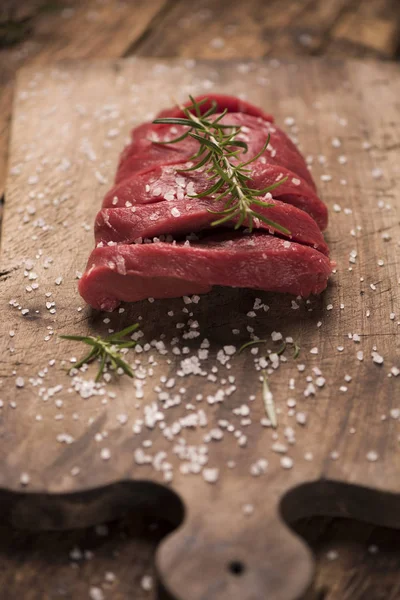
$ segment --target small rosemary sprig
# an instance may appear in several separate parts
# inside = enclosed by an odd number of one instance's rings
[[[299,345],[295,341],[289,342],[284,341],[279,349],[275,353],[279,356],[285,353],[288,345],[293,346],[293,357],[294,359],[298,358],[301,349]],[[258,339],[254,340],[251,340],[243,344],[238,350],[238,354],[240,354],[245,350],[250,347],[260,344],[264,344],[269,341],[266,339]]]
[[[63,339],[78,341],[86,344],[92,347],[89,353],[78,362],[73,365],[70,370],[74,369],[78,369],[84,364],[88,364],[100,357],[100,366],[95,381],[99,381],[105,369],[106,365],[110,365],[115,370],[121,368],[129,377],[133,377],[133,373],[129,364],[122,359],[119,350],[123,348],[132,348],[136,345],[136,341],[124,339],[138,329],[139,324],[137,323],[127,327],[122,330],[104,338],[91,336],[67,335],[58,336]]]
[[[266,339],[259,339],[255,340],[251,340],[245,343],[239,348],[238,353],[239,354],[240,354],[247,348],[255,345],[267,343],[269,341]]]
[[[249,182],[251,178],[251,170],[247,167],[260,157],[266,149],[270,140],[270,135],[259,153],[249,160],[244,162],[238,162],[240,152],[246,153],[248,149],[246,142],[237,138],[241,131],[241,127],[221,123],[222,118],[228,113],[227,109],[214,118],[209,118],[217,112],[217,102],[213,102],[211,107],[202,115],[200,108],[208,99],[196,102],[193,97],[189,96],[192,105],[181,108],[186,118],[158,118],[152,123],[185,126],[190,128],[179,136],[171,140],[161,141],[151,141],[158,144],[173,144],[190,137],[199,142],[199,150],[188,160],[197,162],[189,168],[180,170],[181,172],[194,171],[204,168],[211,185],[203,192],[190,196],[194,198],[200,198],[213,195],[215,201],[226,199],[223,210],[219,211],[208,210],[221,217],[213,222],[211,226],[217,226],[236,218],[238,219],[234,228],[239,229],[246,221],[246,226],[252,231],[255,218],[261,221],[286,235],[290,235],[290,231],[256,211],[253,206],[269,207],[274,205],[258,199],[282,184],[288,178],[283,178],[266,188],[259,190],[249,187]]]

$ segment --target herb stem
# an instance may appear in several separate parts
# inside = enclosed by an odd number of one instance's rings
[[[274,205],[258,198],[264,196],[277,187],[285,182],[287,178],[276,181],[268,187],[260,190],[254,189],[248,186],[251,176],[251,170],[246,167],[255,161],[265,152],[270,140],[270,135],[261,150],[249,160],[244,162],[233,163],[231,159],[239,160],[239,153],[241,149],[245,154],[248,150],[248,143],[236,138],[241,130],[240,126],[221,124],[221,119],[226,115],[227,109],[212,120],[209,117],[217,112],[217,105],[215,101],[205,114],[201,115],[200,106],[203,101],[197,103],[192,96],[189,96],[192,104],[186,107],[180,107],[186,118],[160,118],[155,120],[154,124],[163,124],[187,126],[188,130],[174,139],[162,141],[151,141],[158,144],[175,144],[189,137],[199,142],[200,148],[188,161],[197,160],[197,163],[179,171],[183,172],[199,170],[205,168],[211,183],[209,188],[190,197],[197,198],[211,196],[216,200],[226,199],[224,208],[219,211],[207,210],[221,217],[210,224],[216,226],[221,225],[229,221],[236,220],[234,229],[238,229],[245,224],[251,233],[255,220],[261,221],[285,235],[290,237],[290,231],[281,225],[269,219],[264,215],[254,210],[253,205],[267,208]]]
[[[91,351],[79,361],[72,366],[70,370],[74,369],[78,369],[84,365],[92,362],[100,357],[100,366],[95,381],[98,382],[109,364],[115,372],[119,368],[130,377],[134,376],[133,372],[129,364],[122,359],[119,350],[123,348],[132,348],[136,345],[136,341],[131,339],[126,340],[125,337],[131,334],[138,329],[140,324],[136,323],[104,338],[91,336],[67,335],[61,335],[60,338],[72,341],[77,341],[91,346]]]

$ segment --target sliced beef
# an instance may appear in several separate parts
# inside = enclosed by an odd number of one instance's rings
[[[327,209],[316,193],[313,179],[301,154],[285,133],[274,124],[272,117],[256,107],[237,98],[219,95],[208,95],[208,102],[201,106],[204,112],[215,100],[219,111],[229,110],[223,118],[224,123],[242,127],[239,137],[248,144],[248,152],[236,157],[239,162],[250,160],[259,153],[269,134],[271,142],[261,155],[249,165],[249,187],[262,190],[284,179],[286,180],[263,199],[274,206],[257,206],[256,211],[290,231],[287,236],[261,221],[254,221],[252,234],[245,230],[246,221],[239,231],[234,230],[235,220],[225,223],[219,231],[210,231],[217,216],[211,212],[224,208],[224,200],[216,201],[214,197],[192,198],[211,186],[206,171],[183,172],[190,164],[190,157],[198,151],[198,142],[189,137],[175,144],[161,144],[181,135],[187,129],[179,125],[145,123],[133,130],[131,142],[122,153],[114,185],[103,200],[103,208],[96,217],[95,233],[97,246],[89,258],[86,270],[79,284],[80,295],[95,308],[112,311],[121,301],[135,301],[150,297],[163,298],[208,292],[214,286],[248,287],[268,291],[286,292],[304,297],[324,290],[333,266],[328,257],[329,251],[321,233],[327,224]],[[159,117],[183,117],[181,109],[177,107],[160,112]]]
[[[132,131],[132,142],[124,150],[120,160],[116,177],[116,184],[135,174],[145,173],[161,165],[175,164],[187,161],[198,149],[198,142],[190,137],[176,144],[158,144],[154,142],[165,142],[181,135],[188,128],[178,125],[157,125],[149,123],[140,126]],[[239,160],[249,160],[262,149],[269,134],[270,142],[263,155],[264,160],[270,164],[274,164],[284,167],[303,179],[315,190],[315,185],[303,157],[288,136],[275,125],[266,121],[262,118],[240,113],[227,113],[220,123],[243,127],[238,139],[244,140],[248,145],[248,150],[246,154],[242,153]]]
[[[137,205],[126,208],[110,208],[102,209],[98,214],[95,221],[95,237],[96,243],[102,242],[106,244],[110,242],[128,244],[136,241],[141,238],[150,238],[168,235],[177,236],[210,228],[217,216],[209,210],[217,211],[224,209],[224,200],[216,202],[209,198],[197,199],[185,197],[179,200],[166,201],[155,204]],[[255,227],[271,233],[276,233],[293,241],[310,246],[329,256],[329,249],[316,223],[307,213],[292,206],[276,200],[267,200],[266,203],[274,205],[263,208],[259,206],[255,207],[258,212],[270,220],[279,224],[291,232],[287,237],[274,227],[260,220],[254,223]],[[226,227],[233,228],[238,221],[235,219],[226,223]],[[248,225],[246,220],[244,226]]]
[[[284,292],[305,297],[319,293],[325,289],[332,266],[328,258],[318,251],[307,246],[283,240],[267,234],[254,233],[250,234],[218,234],[204,238],[198,243],[180,243],[124,244],[96,248],[90,256],[85,273],[79,283],[80,294],[92,307],[112,312],[122,301],[138,301],[149,297],[164,298],[207,292],[215,285],[242,287],[279,292]]]
[[[263,189],[282,179],[286,178],[286,180],[272,191],[273,197],[301,209],[309,214],[316,222],[322,231],[326,229],[328,222],[328,211],[326,206],[317,195],[313,188],[305,181],[291,171],[283,167],[276,165],[267,164],[257,161],[252,170],[250,186],[256,189]]]
[[[119,207],[160,202],[166,199],[176,197],[183,198],[185,194],[192,195],[200,193],[209,187],[209,183],[202,172],[183,172],[179,170],[186,165],[174,165],[158,167],[151,171],[143,174],[136,173],[129,178],[114,186],[106,195],[103,202],[103,207]],[[287,179],[273,191],[273,196],[281,201],[286,202],[307,212],[316,222],[322,231],[326,228],[328,215],[326,206],[306,182],[296,174],[284,168],[274,164],[266,164],[258,161],[253,168],[252,178],[248,185],[257,189],[267,188],[281,179]]]

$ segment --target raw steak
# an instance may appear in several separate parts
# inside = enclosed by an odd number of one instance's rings
[[[216,202],[208,198],[197,199],[189,198],[184,198],[180,200],[166,201],[155,204],[139,205],[122,208],[110,208],[102,209],[98,214],[95,221],[95,237],[96,243],[102,242],[106,244],[112,242],[128,244],[134,242],[140,238],[150,238],[168,235],[177,236],[210,228],[216,217],[209,209],[216,210],[224,208],[224,200]],[[306,213],[288,204],[283,203],[277,200],[268,200],[268,203],[275,205],[266,208],[258,207],[258,211],[267,218],[281,225],[290,231],[290,235],[279,234],[290,240],[310,246],[328,255],[329,251],[326,243],[314,220]],[[257,221],[257,227],[271,233],[280,233],[272,226],[267,224],[262,221]],[[232,228],[238,220],[234,219],[224,225]]]
[[[159,144],[180,136],[187,129],[181,125],[144,123],[133,130],[131,142],[122,153],[113,188],[107,193],[95,224],[96,247],[89,258],[86,270],[79,284],[80,295],[95,308],[112,311],[121,301],[135,301],[150,297],[164,298],[206,292],[216,285],[253,288],[305,296],[324,291],[333,265],[328,258],[329,251],[321,233],[327,224],[327,208],[315,193],[315,185],[303,158],[293,143],[273,122],[272,117],[256,107],[237,98],[219,95],[209,95],[202,112],[216,101],[219,111],[228,110],[221,122],[242,127],[238,138],[246,142],[249,150],[235,159],[240,162],[249,160],[262,150],[268,135],[271,141],[263,154],[250,164],[249,187],[263,189],[283,179],[283,183],[261,199],[267,204],[254,210],[290,231],[286,234],[258,219],[254,221],[252,234],[246,230],[247,220],[239,231],[233,230],[237,221],[233,218],[217,231],[211,225],[218,217],[210,211],[222,211],[225,201],[216,201],[213,196],[192,198],[210,187],[205,171],[183,172],[190,164],[191,157],[198,149],[198,142],[189,137],[175,144]],[[176,107],[161,112],[158,117],[183,117],[182,109]]]
[[[129,178],[114,186],[106,195],[103,202],[103,207],[119,207],[160,202],[166,199],[178,198],[203,192],[210,185],[202,172],[184,173],[178,169],[186,167],[186,163],[182,164],[157,167],[152,171],[141,174],[136,173]],[[263,189],[285,177],[288,179],[274,190],[274,198],[293,205],[308,213],[314,219],[322,231],[327,227],[327,208],[308,184],[302,179],[280,166],[268,164],[263,164],[258,162],[253,168],[252,178],[249,185],[257,189]]]
[[[209,292],[214,285],[250,288],[289,293],[306,297],[323,291],[332,268],[330,260],[320,252],[307,246],[263,234],[224,234],[210,235],[195,243],[177,243],[123,244],[95,248],[89,259],[87,269],[80,282],[81,294],[90,305],[101,310],[111,311],[117,307],[121,300],[129,302],[141,300],[149,297],[164,298]]]
[[[165,142],[179,136],[187,129],[179,124],[175,126],[146,123],[133,130],[131,144],[125,148],[121,156],[115,181],[118,183],[130,177],[134,174],[145,173],[157,166],[186,162],[198,149],[198,142],[189,137],[177,144],[161,145],[153,142]],[[248,143],[248,153],[239,155],[239,160],[249,160],[261,150],[270,134],[270,142],[260,161],[281,166],[292,172],[294,176],[298,176],[302,178],[315,190],[315,185],[303,158],[295,146],[283,131],[274,124],[264,120],[263,118],[241,113],[229,113],[221,120],[221,124],[227,124],[242,128],[242,132],[236,137]]]

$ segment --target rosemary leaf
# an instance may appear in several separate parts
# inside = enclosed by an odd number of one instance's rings
[[[239,348],[238,353],[238,354],[242,353],[245,349],[254,345],[265,343],[267,343],[267,340],[265,339],[260,339],[258,340],[252,340],[244,344]]]
[[[112,344],[120,349],[121,348],[132,348],[136,346],[137,342],[133,340],[128,341],[122,340],[112,340]]]
[[[208,162],[209,162],[211,156],[211,152],[207,154],[206,155],[202,160],[191,167],[189,167],[185,169],[179,169],[179,172],[188,172],[193,171],[199,169],[203,166]]]
[[[130,365],[124,361],[118,351],[123,348],[126,349],[132,348],[136,345],[136,341],[125,338],[138,329],[139,324],[137,323],[127,327],[104,338],[91,336],[67,335],[61,335],[60,338],[84,343],[92,346],[91,351],[79,361],[72,366],[71,369],[79,369],[82,365],[90,363],[100,357],[100,365],[95,381],[98,382],[109,364],[114,371],[120,368],[130,377],[134,376]]]
[[[118,332],[111,334],[107,339],[111,341],[114,340],[118,340],[126,336],[130,335],[139,328],[139,324],[135,322],[135,324],[129,326]]]
[[[287,344],[288,343],[284,342],[283,343],[276,353],[279,357],[281,355],[285,352],[287,345]]]
[[[105,352],[102,356],[100,365],[99,370],[95,379],[96,383],[97,382],[100,380],[105,368],[107,358],[107,354]]]
[[[113,358],[115,361],[115,362],[129,377],[133,378],[133,372],[129,365],[118,356],[114,355]]]
[[[167,124],[171,125],[173,124],[177,125],[188,126],[197,129],[202,129],[202,128],[201,124],[198,124],[189,119],[179,118],[160,118],[153,121],[154,124]]]
[[[85,364],[88,364],[94,360],[96,359],[99,354],[99,350],[97,348],[93,348],[88,355],[87,355],[83,358],[77,363],[74,364],[72,368],[77,369],[78,369]]]

